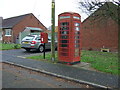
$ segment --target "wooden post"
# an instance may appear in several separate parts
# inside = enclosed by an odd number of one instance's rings
[[[51,60],[54,61],[55,61],[55,0],[52,0],[52,22],[51,20],[52,24],[52,28],[51,39],[52,39],[51,44]]]

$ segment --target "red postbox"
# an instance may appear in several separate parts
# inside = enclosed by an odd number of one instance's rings
[[[41,32],[41,36],[40,34],[41,38],[41,43],[48,43],[48,34],[47,33]]]
[[[80,55],[81,41],[80,43],[81,39],[80,35],[81,25],[81,17],[78,13],[68,12],[64,12],[66,13],[62,13],[58,15],[58,58],[60,62],[68,63],[69,64],[73,64],[79,62],[80,62]]]

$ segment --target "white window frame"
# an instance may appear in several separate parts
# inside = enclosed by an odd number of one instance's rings
[[[11,36],[11,31],[13,30],[9,29],[5,29],[5,36]]]

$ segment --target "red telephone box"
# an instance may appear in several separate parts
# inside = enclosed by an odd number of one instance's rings
[[[79,62],[80,62],[80,52],[81,44],[80,40],[81,40],[80,34],[81,24],[81,17],[78,13],[68,12],[64,12],[66,13],[59,14],[58,17],[58,58],[60,62],[68,63],[69,64],[73,64]]]
[[[43,32],[41,32],[41,43],[48,43],[48,34]]]

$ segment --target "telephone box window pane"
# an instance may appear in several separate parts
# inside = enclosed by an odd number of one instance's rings
[[[75,53],[79,53],[79,48],[76,48],[75,51]]]
[[[77,35],[79,35],[81,33],[78,31],[74,33]]]
[[[80,52],[78,48],[76,48],[75,51],[75,56],[80,56],[79,52]]]
[[[75,39],[80,39],[80,36],[75,36]]]
[[[81,29],[79,27],[75,27],[75,30],[78,31]]]
[[[61,27],[60,30],[69,30],[69,27]]]
[[[68,36],[61,36],[61,39],[68,39]]]
[[[77,44],[76,43],[75,48],[79,48],[80,46],[81,45]]]
[[[60,26],[60,30],[63,30],[62,26],[61,28]]]
[[[66,44],[61,44],[61,47],[68,47],[68,45]]]
[[[68,43],[68,40],[61,40],[61,43]]]
[[[74,23],[75,26],[80,26],[80,23]]]
[[[75,43],[80,43],[80,41],[78,40],[76,40]]]
[[[69,24],[69,22],[63,22],[59,24],[62,26],[68,26]]]
[[[80,56],[79,53],[75,53],[75,57],[76,57]]]
[[[64,35],[64,34],[68,34],[68,31],[61,31],[60,33]]]

